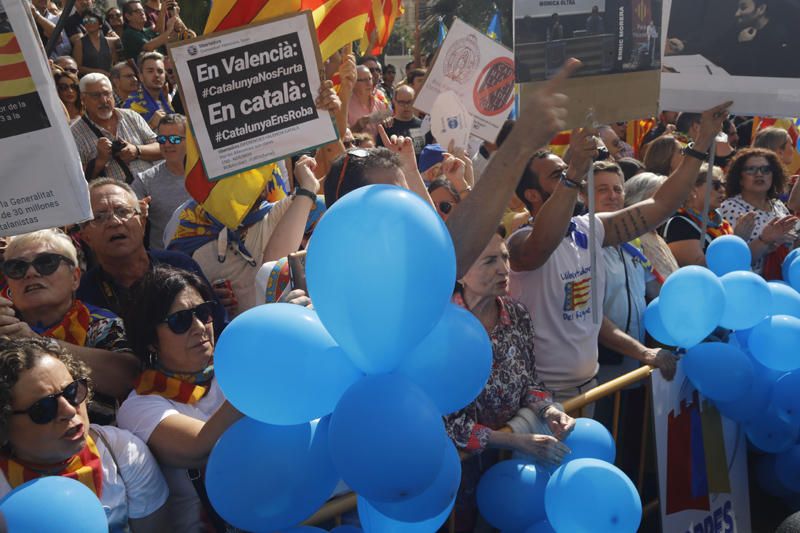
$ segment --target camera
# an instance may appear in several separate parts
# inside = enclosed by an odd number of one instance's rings
[[[127,143],[124,140],[116,139],[112,141],[111,150],[112,156],[116,157],[125,147]]]

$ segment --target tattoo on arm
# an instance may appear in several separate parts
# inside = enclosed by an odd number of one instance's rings
[[[635,206],[616,213],[612,219],[612,226],[617,239],[619,243],[627,242],[647,232],[649,228],[647,221],[639,206]]]

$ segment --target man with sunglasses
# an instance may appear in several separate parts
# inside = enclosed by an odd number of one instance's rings
[[[121,107],[135,111],[145,119],[154,130],[164,116],[175,112],[165,89],[166,85],[166,72],[164,62],[164,56],[158,52],[148,52],[141,55],[138,62],[138,68],[141,78],[141,84],[136,92],[131,94]]]
[[[186,131],[186,120],[183,115],[169,114],[162,117],[159,122],[156,139],[159,145],[163,160],[136,176],[131,186],[140,199],[150,198],[148,217],[151,225],[149,242],[151,250],[164,248],[163,235],[167,224],[175,210],[190,198],[184,184],[184,169],[186,153],[185,137]]]

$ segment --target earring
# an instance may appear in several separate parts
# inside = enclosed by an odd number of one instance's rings
[[[158,357],[157,352],[154,351],[149,349],[148,352],[148,363],[149,367],[153,368],[157,365],[156,364]]]

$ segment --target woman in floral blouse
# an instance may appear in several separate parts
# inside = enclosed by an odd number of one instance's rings
[[[507,449],[529,456],[535,461],[547,465],[558,465],[569,450],[562,442],[574,426],[574,420],[560,410],[536,375],[533,347],[533,328],[530,316],[524,305],[506,296],[510,269],[508,251],[503,240],[504,230],[500,228],[461,282],[453,300],[474,314],[489,332],[493,345],[493,368],[484,390],[470,405],[446,417],[446,429],[458,448],[474,456],[462,462],[462,481],[456,504],[456,523],[458,531],[472,531],[476,519],[475,490],[482,472],[496,461],[496,453],[481,453],[489,449]],[[499,431],[507,425],[512,431]]]

